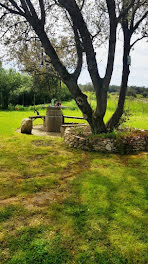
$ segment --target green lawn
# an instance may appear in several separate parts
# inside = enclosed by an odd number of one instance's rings
[[[21,119],[33,114],[33,112],[19,112],[0,112],[0,217],[0,264],[144,264],[148,263],[148,245],[147,228],[148,218],[146,213],[148,206],[148,183],[147,179],[148,173],[148,157],[147,153],[140,153],[137,155],[131,155],[125,156],[87,152],[66,148],[61,138],[41,137],[20,134],[14,131],[20,127]],[[78,114],[77,110],[66,109],[73,115]],[[143,115],[140,110],[137,115]],[[40,115],[45,112],[40,111]]]

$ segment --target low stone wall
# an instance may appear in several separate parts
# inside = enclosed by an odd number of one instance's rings
[[[73,128],[66,128],[64,135],[64,140],[66,144],[70,147],[78,148],[78,149],[94,151],[106,153],[114,153],[127,154],[136,152],[141,151],[148,151],[148,131],[145,131],[138,134],[125,136],[123,138],[121,137],[117,139],[111,138],[105,138],[97,136],[85,135],[77,135],[77,134]]]
[[[80,127],[85,127],[89,125],[82,123],[66,123],[62,125],[60,129],[61,135],[61,137],[63,137],[66,129],[71,128],[69,129],[73,128]]]

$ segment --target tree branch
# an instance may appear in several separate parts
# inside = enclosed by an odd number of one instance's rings
[[[16,8],[21,15],[25,15],[24,14],[21,9],[14,0],[9,0],[9,1],[12,5],[13,6]]]
[[[132,8],[135,2],[135,0],[131,0],[130,4],[125,8],[126,7],[123,7],[117,19],[118,24],[119,23],[121,19],[127,15],[129,10]]]
[[[140,24],[148,15],[148,10],[135,25],[134,27],[133,25],[132,33],[137,29]]]
[[[148,38],[148,35],[143,35],[143,36],[137,39],[130,45],[130,49],[138,42],[144,38]]]
[[[19,15],[23,15],[21,14],[17,11],[12,9],[5,5],[1,3],[0,2],[0,6],[7,10],[8,11],[13,14]]]
[[[27,23],[27,21],[19,21],[21,22],[17,22],[14,24],[9,26],[5,32],[3,32],[3,35],[2,33],[1,38],[3,38],[7,33],[7,31],[8,33],[10,29],[17,26],[18,24]]]
[[[10,13],[5,12],[0,18],[1,21],[5,16],[9,14]]]
[[[80,34],[82,39],[82,43],[85,51],[87,60],[88,70],[92,79],[93,84],[96,91],[99,89],[99,84],[101,80],[98,70],[96,58],[96,54],[93,47],[91,35],[84,20],[80,10],[78,6],[74,0],[58,0],[59,4],[64,8],[66,9],[70,16],[73,23],[77,28]]]
[[[106,71],[104,79],[104,83],[106,87],[106,89],[108,88],[111,78],[113,70],[114,61],[115,55],[116,39],[117,21],[115,10],[115,1],[113,0],[106,0],[109,15],[110,25],[110,30],[109,43],[108,58]]]
[[[41,11],[41,22],[44,27],[45,24],[45,17],[46,19],[45,12],[45,8],[43,0],[39,0],[39,3]]]
[[[74,78],[77,80],[81,72],[82,67],[82,63],[83,51],[82,46],[79,35],[77,28],[74,26],[73,27],[74,34],[75,36],[75,40],[77,52],[78,59],[77,66],[73,74]]]
[[[33,5],[30,0],[25,0],[30,10],[31,14],[34,18],[38,18],[37,14]],[[21,1],[24,2],[24,0]]]
[[[83,9],[85,2],[85,0],[82,0],[82,3],[80,9],[81,11]]]
[[[134,21],[137,9],[140,7],[139,2],[140,4],[140,0],[138,0],[136,4],[135,8],[133,7],[132,15],[130,25],[130,30],[132,30],[134,25]]]
[[[80,40],[79,33],[76,26],[73,24],[72,23],[72,22],[68,16],[68,14],[66,10],[63,11],[65,11],[65,15],[74,33],[75,41],[77,52],[78,59],[77,66],[73,74],[72,74],[76,80],[77,80],[80,74],[82,67],[82,61],[83,51],[82,44]]]
[[[22,0],[20,0],[22,7],[26,15],[27,16],[31,16],[31,14],[26,3],[26,1]]]

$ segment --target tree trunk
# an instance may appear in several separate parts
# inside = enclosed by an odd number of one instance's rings
[[[93,134],[94,133],[99,133],[106,132],[106,127],[103,120],[103,117],[98,114],[92,110],[91,106],[90,105],[87,100],[87,96],[81,92],[81,91],[79,87],[76,82],[77,81],[71,80],[67,80],[69,81],[65,81],[65,83],[67,86],[69,90],[73,96],[74,100],[75,98],[76,103],[81,111],[82,111],[84,119],[88,122],[91,128]]]
[[[96,117],[93,116],[91,128],[93,134],[95,134],[106,133],[107,131],[104,121],[102,117],[98,117],[94,116]]]
[[[128,80],[130,71],[129,68],[129,63],[128,59],[130,51],[130,36],[128,28],[124,28],[124,26],[123,25],[124,39],[124,47],[123,60],[123,64],[122,79],[120,92],[119,96],[118,105],[114,113],[110,119],[107,123],[106,125],[108,130],[114,130],[112,129],[118,127],[120,120],[121,116],[123,115],[125,99],[126,94],[127,90]]]
[[[94,131],[96,133],[106,132],[106,127],[103,119],[106,112],[107,104],[107,90],[105,86],[104,88],[104,81],[102,78],[101,81],[99,83],[99,89],[97,89],[96,94],[96,98],[97,104],[96,109],[93,115]]]
[[[8,108],[8,99],[9,99],[7,94],[6,93],[2,93],[2,108],[3,110],[7,110]]]

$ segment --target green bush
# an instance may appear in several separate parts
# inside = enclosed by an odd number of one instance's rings
[[[26,108],[22,105],[16,105],[15,108],[16,111],[24,111],[25,109]]]

